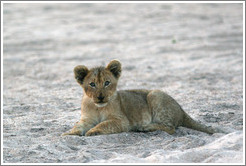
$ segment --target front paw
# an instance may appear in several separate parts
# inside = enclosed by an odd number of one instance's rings
[[[71,135],[75,135],[82,136],[85,134],[85,131],[83,127],[79,125],[76,124],[70,131],[62,134],[61,136]]]
[[[87,136],[92,136],[104,134],[99,130],[90,130],[84,135]]]
[[[83,134],[83,132],[79,131],[73,131],[72,129],[72,131],[61,134],[61,136],[71,135],[75,135],[82,136]]]

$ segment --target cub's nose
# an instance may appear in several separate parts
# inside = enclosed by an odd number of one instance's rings
[[[104,97],[100,95],[100,96],[97,97],[100,102],[102,102],[104,98]]]

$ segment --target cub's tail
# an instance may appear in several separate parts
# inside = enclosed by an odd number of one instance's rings
[[[204,132],[209,134],[220,133],[227,133],[227,132],[220,130],[222,129],[213,128],[209,126],[207,126],[196,121],[191,118],[188,114],[184,112],[184,117],[182,126],[196,130]]]

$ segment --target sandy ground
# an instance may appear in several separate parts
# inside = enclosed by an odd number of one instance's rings
[[[3,163],[75,163],[92,162],[102,163],[106,162],[119,163],[232,163],[243,162],[243,16],[242,5],[238,4],[3,4],[3,11],[3,129]],[[161,89],[175,98],[187,113],[200,122],[227,130],[228,134],[218,133],[211,135],[182,127],[178,128],[173,136],[161,131],[142,133],[131,132],[90,137],[69,136],[61,137],[62,133],[69,130],[80,117],[80,106],[82,90],[74,79],[73,69],[76,65],[83,64],[89,67],[105,65],[112,59],[117,59],[121,61],[123,70],[118,89],[133,89],[137,88],[152,89]]]

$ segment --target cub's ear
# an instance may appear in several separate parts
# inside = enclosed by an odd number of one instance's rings
[[[75,67],[74,70],[75,79],[76,79],[78,83],[82,85],[83,83],[83,81],[85,77],[88,73],[89,71],[87,67],[83,65],[79,65]]]
[[[120,77],[121,71],[121,63],[120,62],[116,60],[112,60],[107,66],[106,69],[108,69],[115,77],[116,78],[118,79]]]

